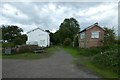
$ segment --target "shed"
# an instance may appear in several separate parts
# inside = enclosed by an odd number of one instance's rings
[[[27,39],[26,44],[33,45],[38,45],[40,47],[46,47],[50,46],[50,40],[49,33],[39,28],[36,28],[32,30],[28,32],[27,31],[28,41]]]

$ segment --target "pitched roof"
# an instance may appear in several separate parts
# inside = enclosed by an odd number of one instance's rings
[[[40,30],[48,33],[48,32],[38,27],[39,28],[36,28],[27,32],[27,34],[34,31],[38,29]]]
[[[99,26],[97,22],[92,25],[86,28],[79,32],[80,33],[81,33],[95,26],[96,26],[104,30],[103,28]]]

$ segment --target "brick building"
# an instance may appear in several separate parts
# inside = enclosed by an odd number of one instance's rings
[[[104,33],[105,33],[104,29],[99,26],[98,23],[96,23],[92,25],[79,32],[79,47],[87,48],[92,47],[94,47],[102,45],[102,41],[104,40]]]

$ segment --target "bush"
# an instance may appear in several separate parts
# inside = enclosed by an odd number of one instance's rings
[[[98,65],[100,66],[98,67],[104,67],[118,73],[118,66],[120,65],[118,65],[120,62],[118,59],[118,54],[119,56],[118,51],[118,49],[114,49],[116,50],[111,50],[99,53],[99,54],[94,57],[92,62]]]
[[[92,56],[97,54],[101,52],[101,49],[98,47],[93,47],[89,48],[80,48],[79,50],[79,54],[85,56]]]
[[[2,47],[5,48],[10,47],[14,47],[15,46],[14,43],[10,42],[8,43],[2,43]]]
[[[101,46],[88,48],[79,48],[78,51],[79,49],[79,54],[83,55],[84,56],[93,56],[102,52],[104,52],[110,50],[117,49],[118,47],[118,45],[114,44],[116,45],[111,45]]]
[[[63,44],[66,46],[71,46],[72,42],[73,41],[69,38],[67,38],[65,39]]]

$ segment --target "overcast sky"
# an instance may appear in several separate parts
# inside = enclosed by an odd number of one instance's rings
[[[7,3],[9,2],[3,2],[1,6],[0,4],[0,13],[3,13],[1,14],[0,15],[0,24],[8,24],[17,25],[22,28],[23,28],[25,34],[28,31],[37,27],[39,27],[44,30],[49,30],[53,32],[54,32],[59,29],[60,24],[62,23],[65,18],[69,18],[73,17],[79,22],[81,30],[95,23],[96,22],[98,22],[101,27],[105,27],[104,26],[111,28],[114,27],[117,33],[118,27],[118,3],[114,2],[78,2],[13,2]]]

